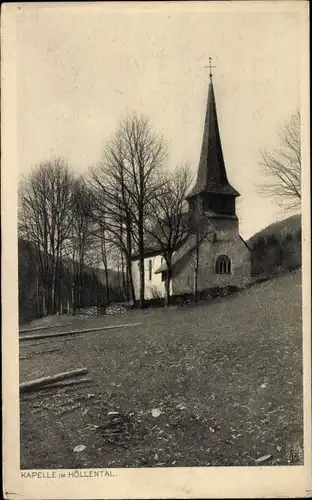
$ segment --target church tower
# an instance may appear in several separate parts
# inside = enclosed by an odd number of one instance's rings
[[[196,181],[194,186],[186,198],[189,208],[184,220],[188,225],[188,231],[182,243],[175,249],[172,260],[171,279],[172,294],[176,295],[191,294],[212,289],[218,289],[226,287],[242,287],[250,280],[251,270],[251,252],[248,246],[239,233],[239,222],[236,213],[235,201],[239,194],[228,180],[222,150],[210,63],[210,77],[201,152]],[[164,274],[167,270],[167,266],[163,259],[163,251],[157,247],[157,241],[155,247],[146,255],[147,267],[145,289],[149,298],[153,298],[156,290],[159,296],[164,296]],[[137,263],[138,255],[133,260],[133,273],[136,290],[139,290],[140,277]]]
[[[190,215],[197,215],[210,218],[219,217],[223,219],[237,219],[235,207],[235,201],[239,194],[231,185],[228,180],[224,161],[217,116],[217,113],[211,69],[211,58],[209,58],[210,66],[208,95],[204,127],[200,158],[196,181],[195,185],[186,198],[189,206]]]

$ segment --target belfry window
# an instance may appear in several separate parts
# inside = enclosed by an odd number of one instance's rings
[[[148,271],[149,269],[149,279],[151,282],[152,278],[152,261],[150,258],[149,262],[148,267],[149,265]]]
[[[216,261],[216,273],[219,274],[231,274],[231,258],[226,255],[219,255]]]

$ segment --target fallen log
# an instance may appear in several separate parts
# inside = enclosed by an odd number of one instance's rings
[[[54,349],[50,349],[39,351],[35,351],[31,353],[35,355],[39,354],[43,354],[52,352],[59,351],[62,349],[60,348],[52,348]]]
[[[115,325],[104,327],[97,328],[93,328],[81,330],[74,330],[63,332],[57,332],[49,334],[41,334],[29,335],[21,336],[19,340],[21,341],[39,339],[65,336],[92,332],[105,330],[118,328],[125,327],[139,326],[141,323],[132,323],[134,324],[129,324]]]
[[[61,327],[70,326],[71,324],[72,323],[67,323],[65,324],[60,324],[52,325],[42,326],[19,330],[19,333],[24,333],[34,331],[42,330],[46,329],[57,328]]]
[[[49,349],[41,351],[36,351],[30,352],[30,355],[28,356],[20,356],[19,360],[20,359],[28,359],[34,357],[36,355],[48,353],[62,350],[59,348],[52,348],[54,349]]]
[[[73,370],[56,374],[58,375],[44,377],[26,382],[20,384],[20,393],[31,391],[36,389],[40,387],[47,386],[52,383],[57,382],[77,376],[86,374],[89,371],[85,368]]]
[[[94,381],[90,378],[82,378],[78,380],[67,380],[61,381],[57,383],[52,383],[33,389],[35,391],[54,389],[72,386],[87,383]]]
[[[49,345],[51,345],[51,341],[48,337],[47,339],[39,339],[39,341],[37,342],[29,343],[25,344],[25,345],[26,350],[28,347],[34,347],[42,345],[44,346],[48,344]],[[64,340],[62,339],[55,339],[56,342],[61,342]],[[52,344],[55,345],[57,344]]]
[[[63,340],[64,342],[68,341],[71,341],[75,339],[79,339],[83,338],[83,334],[77,334],[77,335],[69,337],[70,338],[60,339]],[[57,339],[54,339],[54,341],[57,341]]]

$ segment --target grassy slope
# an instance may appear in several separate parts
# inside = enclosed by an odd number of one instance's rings
[[[93,379],[91,386],[45,391],[21,396],[21,468],[137,467],[142,466],[254,465],[254,459],[269,453],[273,458],[267,464],[299,463],[300,453],[291,457],[289,450],[295,444],[295,453],[302,445],[301,273],[296,271],[253,287],[238,295],[193,308],[161,310],[134,311],[121,316],[75,320],[81,326],[142,322],[139,327],[92,333],[67,341],[53,340],[39,346],[27,346],[28,342],[21,342],[21,356],[47,348],[59,347],[60,351],[37,355],[29,359],[20,359],[21,381],[48,374],[84,366],[88,368]],[[91,429],[90,424],[101,425],[107,422],[107,412],[114,409],[133,412],[134,429],[127,443],[110,443],[98,432]],[[81,453],[73,453],[73,447],[83,443],[87,449]],[[152,418],[152,408],[160,408],[163,413],[157,418]],[[184,404],[185,410],[176,409],[177,404]],[[69,411],[75,404],[80,406]]]

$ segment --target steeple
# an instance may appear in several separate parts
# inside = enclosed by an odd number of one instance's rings
[[[208,90],[208,95],[205,120],[200,158],[196,182],[195,185],[187,197],[191,211],[195,204],[198,208],[198,203],[194,203],[200,198],[201,202],[200,205],[203,211],[213,211],[219,213],[235,214],[235,197],[240,195],[229,183],[224,162],[218,122],[211,68],[211,58],[210,60],[210,72],[209,76],[210,80]]]

